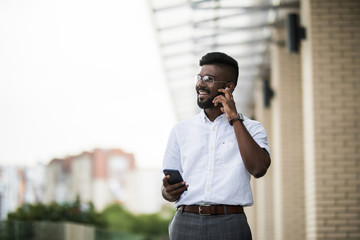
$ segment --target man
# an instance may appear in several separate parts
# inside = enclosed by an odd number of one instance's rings
[[[264,176],[270,164],[270,158],[266,132],[260,123],[242,116],[237,110],[232,94],[237,84],[238,72],[238,63],[231,57],[221,52],[211,52],[202,57],[200,61],[201,71],[196,77],[197,103],[202,110],[198,115],[175,125],[170,135],[164,157],[163,164],[163,169],[178,169],[185,181],[172,185],[168,184],[169,174],[163,178],[162,194],[165,199],[174,203],[177,210],[174,217],[169,225],[170,240],[203,239],[222,239],[226,240],[235,239],[252,239],[250,229],[242,206],[249,206],[253,204],[250,182],[250,174],[257,178]]]

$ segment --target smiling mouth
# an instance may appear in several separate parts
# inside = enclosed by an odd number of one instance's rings
[[[209,93],[207,91],[203,90],[199,90],[198,93],[198,97],[201,98],[202,98],[208,95]]]

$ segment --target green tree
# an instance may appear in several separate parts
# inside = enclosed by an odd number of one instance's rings
[[[163,217],[160,213],[146,214],[135,215],[126,210],[124,207],[118,204],[112,204],[105,209],[102,213],[107,225],[109,230],[125,232],[135,234],[139,234],[143,235],[147,239],[158,239],[162,236],[167,235],[167,230],[170,219],[169,217]]]
[[[57,221],[65,221],[88,224],[93,225],[99,227],[105,227],[105,222],[101,214],[95,211],[94,205],[90,202],[87,206],[81,206],[80,199],[81,198],[77,198],[73,203],[69,203],[59,204],[54,202],[48,205],[45,205],[41,203],[33,204],[26,204],[22,206],[15,211],[8,214],[8,220],[31,221],[38,221],[42,220],[59,222]]]
[[[135,222],[135,218],[133,214],[132,214],[121,206],[122,205],[116,204],[112,204],[103,210],[102,214],[104,218],[109,230],[112,230],[126,232],[132,232],[132,226]]]

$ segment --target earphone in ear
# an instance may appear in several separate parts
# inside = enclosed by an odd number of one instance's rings
[[[234,88],[232,88],[232,82],[228,82],[226,85],[226,89],[227,87],[229,89],[232,94],[234,90]]]

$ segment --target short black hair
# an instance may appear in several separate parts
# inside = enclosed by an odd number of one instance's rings
[[[211,52],[206,54],[200,59],[199,64],[201,66],[209,64],[222,65],[230,67],[233,71],[232,74],[234,78],[233,81],[235,83],[235,87],[237,85],[237,81],[239,73],[239,70],[238,63],[235,59],[224,53],[220,52]]]

